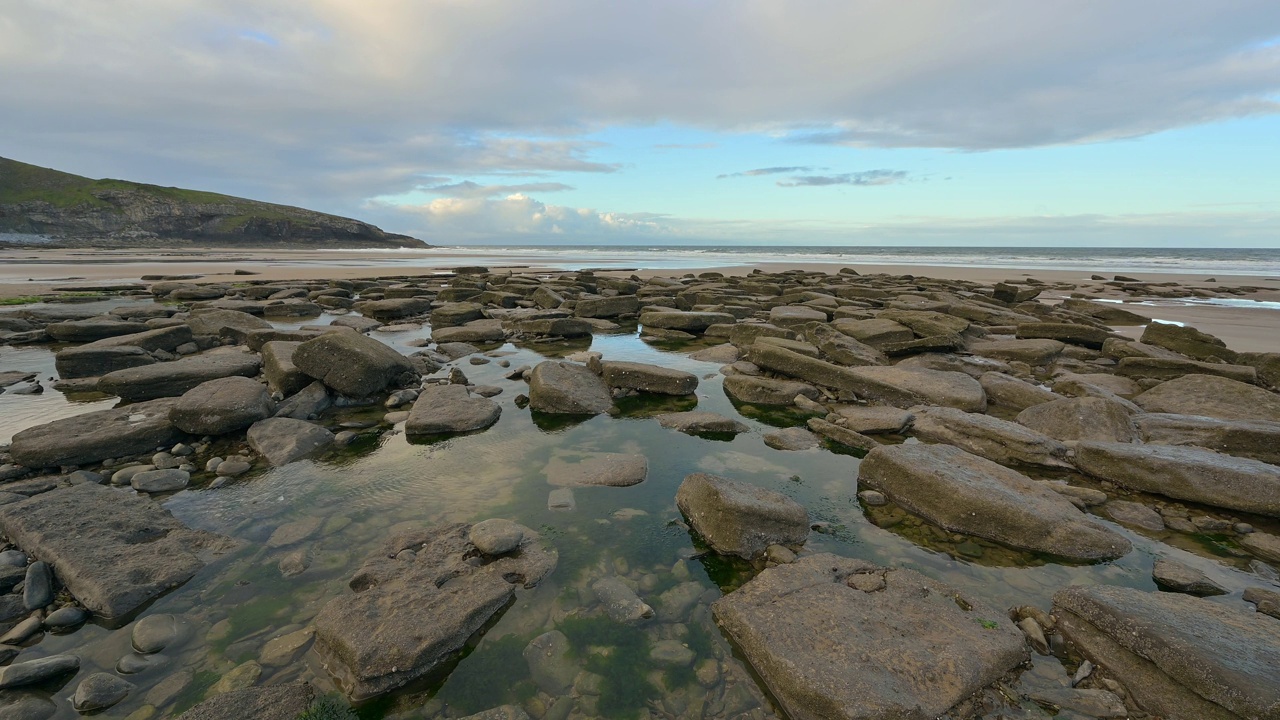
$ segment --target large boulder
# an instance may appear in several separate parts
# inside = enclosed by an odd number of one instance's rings
[[[1133,442],[1138,438],[1129,412],[1121,403],[1101,398],[1086,397],[1080,398],[1059,399],[1027,408],[1017,415],[1016,422],[1038,432],[1063,442],[1086,440],[1114,442]]]
[[[742,403],[773,406],[788,406],[793,404],[797,395],[813,399],[819,398],[820,394],[817,388],[807,383],[756,376],[737,374],[724,378],[723,389],[728,396]]]
[[[411,409],[405,427],[406,435],[415,436],[468,432],[485,429],[497,422],[501,413],[501,407],[491,400],[479,396],[471,397],[465,385],[437,384],[423,388]]]
[[[249,378],[234,376],[205,382],[182,395],[170,409],[169,417],[174,426],[183,431],[195,435],[219,435],[246,428],[258,421],[272,416],[277,407],[265,386],[257,381]]]
[[[1058,440],[1022,425],[981,414],[964,412],[953,408],[933,407],[918,407],[911,410],[916,416],[911,432],[919,438],[927,441],[952,445],[974,454],[1002,464],[1018,463],[1053,468],[1072,468],[1067,459],[1067,448]]]
[[[59,376],[64,379],[96,377],[120,370],[154,364],[157,362],[147,351],[140,347],[129,346],[99,347],[88,345],[59,350],[55,355],[55,368]]]
[[[578,300],[574,308],[574,315],[580,318],[613,318],[623,315],[635,314],[640,308],[639,299],[634,295],[620,295],[611,297],[585,297]],[[558,307],[558,303],[553,305],[548,301],[548,306]]]
[[[518,586],[532,587],[555,568],[557,556],[534,531],[523,527],[523,539],[515,552],[495,558],[485,556],[470,542],[468,525],[456,524],[397,534],[358,569],[348,584],[352,591],[330,601],[317,615],[315,648],[340,689],[355,701],[382,695],[427,675],[457,656],[470,638],[507,607]]]
[[[333,433],[321,426],[302,420],[284,417],[276,417],[258,421],[251,426],[247,433],[247,441],[251,448],[260,454],[273,466],[284,465],[304,457],[332,444],[336,438]]]
[[[1280,661],[1280,623],[1261,614],[1183,594],[1141,591],[1133,588],[1097,585],[1068,587],[1054,594],[1054,610],[1059,630],[1077,652],[1118,680],[1142,709],[1169,720],[1231,720],[1280,717],[1280,682],[1276,682]]]
[[[293,356],[302,341],[271,340],[261,345],[262,368],[263,374],[272,390],[287,396],[295,394],[313,382],[313,378],[299,370],[293,362]]]
[[[860,462],[858,484],[884,493],[899,506],[946,529],[999,542],[1012,547],[1082,561],[1102,561],[1124,556],[1132,549],[1130,543],[1120,535],[1092,521],[1063,496],[1013,470],[951,446],[919,443],[876,447]]]
[[[154,451],[159,447],[172,445],[181,436],[168,418],[176,399],[166,398],[112,409],[96,411],[54,421],[20,431],[13,436],[10,452],[15,463],[34,468],[89,464],[109,458],[117,458]]]
[[[1256,420],[1280,422],[1280,395],[1257,386],[1221,377],[1193,374],[1166,381],[1134,398],[1134,402],[1148,412],[1207,416],[1227,420]]]
[[[443,305],[433,310],[430,315],[430,320],[433,330],[448,327],[459,326],[475,320],[481,320],[484,316],[484,306],[471,302],[458,302]]]
[[[529,405],[532,410],[545,413],[560,414],[594,415],[607,411],[612,405],[612,397],[604,380],[585,366],[573,363],[547,360],[534,367],[529,377]]]
[[[1141,339],[1142,343],[1163,348],[1197,360],[1212,362],[1233,362],[1236,358],[1236,354],[1227,348],[1225,342],[1216,337],[1200,331],[1193,327],[1154,322],[1146,326]]]
[[[752,559],[762,554],[770,544],[799,547],[807,540],[810,529],[808,515],[804,507],[782,494],[750,484],[704,473],[687,475],[676,494],[677,505],[692,527],[716,552]]]
[[[1253,460],[1193,447],[1147,444],[1092,442],[1080,442],[1076,449],[1076,465],[1084,473],[1132,489],[1219,507],[1272,516],[1280,516],[1280,467]]]
[[[327,333],[302,343],[294,350],[292,361],[298,369],[341,394],[356,398],[367,397],[397,383],[402,375],[413,372],[413,364],[403,354],[373,338],[355,332]]]
[[[810,326],[805,333],[806,338],[819,350],[823,358],[836,363],[849,366],[884,365],[888,363],[887,357],[878,349],[863,343],[827,324],[816,324]]]
[[[609,387],[626,389],[668,395],[688,395],[694,393],[698,385],[698,377],[692,373],[650,364],[619,361],[607,361],[602,363],[604,381]]]
[[[907,369],[889,366],[844,367],[806,356],[778,346],[756,344],[751,347],[749,359],[761,367],[822,386],[830,387],[853,394],[862,399],[906,408],[922,404],[952,407],[967,411],[983,411],[986,407],[985,394],[977,381],[964,373],[927,370]]]
[[[101,377],[96,386],[100,392],[118,396],[127,402],[136,402],[158,398],[179,396],[209,380],[234,376],[254,377],[258,374],[261,362],[256,354],[232,351],[192,356],[173,361],[115,371]]]
[[[1280,463],[1280,422],[1236,420],[1225,420],[1198,416],[1158,413],[1148,413],[1134,416],[1134,424],[1144,442],[1168,445],[1192,445],[1232,455],[1250,458],[1275,465]]]
[[[889,720],[943,717],[951,707],[983,690],[1028,658],[1022,634],[1001,611],[972,596],[909,570],[878,567],[867,562],[823,553],[769,569],[711,605],[715,619],[789,716],[797,720]]]
[[[186,527],[157,503],[135,494],[91,483],[86,483],[39,494],[23,501],[0,506],[0,529],[11,542],[52,565],[57,577],[85,608],[107,618],[123,617],[189,579],[204,566],[206,557],[230,550],[235,544],[230,538]]]

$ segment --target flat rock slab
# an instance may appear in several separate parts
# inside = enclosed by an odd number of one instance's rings
[[[518,550],[486,563],[471,564],[481,554],[469,540],[469,525],[456,524],[398,534],[359,568],[348,585],[354,592],[332,599],[316,616],[316,649],[338,686],[355,701],[387,693],[428,674],[457,654],[471,637],[507,606],[519,585],[531,588],[556,567],[556,550],[544,547],[538,534],[526,528]]]
[[[1208,505],[1272,516],[1280,516],[1280,467],[1200,448],[1149,444],[1082,442],[1077,445],[1075,463],[1086,474],[1129,488]]]
[[[196,435],[218,435],[246,428],[258,421],[272,416],[276,409],[276,404],[271,398],[267,387],[252,378],[238,376],[209,380],[184,393],[171,408],[169,416],[174,426],[185,432]]]
[[[303,343],[294,350],[292,361],[296,368],[309,376],[321,381],[328,387],[346,396],[360,398],[379,392],[396,382],[402,374],[413,373],[413,366],[409,359],[391,347],[363,334],[352,332],[326,333]]]
[[[237,690],[217,695],[200,703],[181,715],[178,720],[229,720],[241,718],[259,720],[294,720],[306,713],[315,697],[315,691],[308,683],[299,682],[283,685],[274,685]]]
[[[743,403],[773,406],[790,406],[798,395],[816,400],[820,393],[813,385],[796,381],[739,374],[727,376],[723,383],[723,390],[730,397]]]
[[[620,388],[667,395],[685,395],[692,394],[698,386],[698,377],[691,373],[650,364],[616,361],[602,362],[604,382],[610,387]]]
[[[662,427],[672,429],[691,434],[706,433],[730,433],[735,434],[745,432],[749,430],[748,426],[732,418],[715,413],[704,411],[689,411],[661,415],[656,418]]]
[[[1134,398],[1134,402],[1148,412],[1206,416],[1226,420],[1250,420],[1280,422],[1280,395],[1257,386],[1221,377],[1197,374],[1166,381]]]
[[[554,414],[595,415],[607,411],[613,403],[608,387],[603,380],[584,365],[559,361],[544,361],[533,368],[529,380],[530,410]]]
[[[806,541],[810,530],[808,514],[804,507],[782,494],[747,483],[704,473],[695,473],[686,477],[678,489],[676,499],[677,505],[695,531],[717,552],[752,559],[762,554],[768,546],[776,544],[798,548]]]
[[[136,402],[158,398],[179,396],[209,380],[234,376],[254,377],[258,374],[262,362],[256,354],[239,352],[224,352],[188,357],[175,361],[130,368],[109,373],[101,377],[96,388],[101,392],[118,396],[125,401]]]
[[[1093,561],[1113,559],[1127,554],[1132,547],[1124,537],[1090,520],[1065,497],[1015,471],[952,446],[917,443],[874,448],[859,465],[859,485],[881,491],[901,507],[949,530],[992,540],[1017,548],[1078,560]]]
[[[251,426],[247,433],[248,444],[272,465],[279,466],[295,461],[332,444],[335,439],[334,434],[324,427],[305,421],[291,418],[278,417],[259,421]]]
[[[16,463],[33,468],[88,464],[108,458],[116,458],[141,453],[153,452],[159,447],[172,445],[181,434],[170,422],[169,414],[177,398],[167,398],[106,410],[95,411],[29,428],[14,435],[10,451]]]
[[[582,457],[571,462],[559,457],[553,458],[543,470],[549,485],[559,487],[601,486],[620,487],[632,486],[644,481],[647,476],[648,462],[644,455],[612,453],[585,453]]]
[[[1280,422],[1237,420],[1225,420],[1207,417],[1161,413],[1146,413],[1134,417],[1133,421],[1144,442],[1169,445],[1192,445],[1228,454],[1250,458],[1272,464],[1280,464]]]
[[[1075,586],[1060,591],[1054,595],[1054,610],[1063,634],[1086,657],[1105,668],[1123,684],[1142,708],[1172,720],[1280,717],[1280,624],[1271,618],[1231,606],[1177,593],[1147,592],[1116,586]]]
[[[849,429],[862,434],[895,434],[904,432],[915,420],[914,414],[899,408],[888,406],[868,406],[842,405],[834,408],[834,414],[843,420],[842,425]]]
[[[641,325],[647,328],[655,328],[671,330],[678,330],[693,333],[702,333],[710,326],[720,324],[732,325],[737,321],[734,316],[726,313],[704,312],[653,311],[641,313],[639,320]]]
[[[1060,441],[1073,441],[1090,440],[1116,442],[1133,442],[1138,438],[1128,409],[1119,402],[1094,397],[1056,399],[1049,402],[1038,404],[1023,410],[1016,418],[1017,423]]]
[[[405,428],[407,434],[417,436],[478,431],[489,427],[499,420],[502,408],[491,400],[478,396],[472,397],[464,385],[433,385],[423,389],[410,411]]]
[[[234,548],[234,541],[227,537],[186,527],[159,505],[147,499],[112,488],[86,483],[37,495],[21,502],[0,506],[0,530],[18,546],[52,564],[57,577],[88,610],[107,618],[124,617],[154,598],[185,582],[205,565],[205,559]]]
[[[793,720],[890,720],[940,717],[950,708],[998,680],[1028,657],[1022,634],[1001,611],[913,571],[878,567],[861,560],[820,553],[764,572],[712,604],[713,615]]]
[[[98,377],[115,371],[153,364],[157,362],[144,348],[131,346],[102,347],[83,346],[63,349],[55,354],[55,368],[60,378],[67,379]]]
[[[911,410],[916,416],[912,430],[913,435],[927,441],[952,445],[971,453],[1002,464],[1018,463],[1053,468],[1072,468],[1067,459],[1067,447],[1057,440],[1025,426],[986,415],[941,407],[916,407]]]

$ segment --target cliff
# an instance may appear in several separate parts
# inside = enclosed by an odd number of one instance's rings
[[[22,242],[22,236],[32,236],[32,242],[69,246],[138,247],[189,244],[242,247],[273,246],[300,248],[315,247],[428,247],[413,237],[388,233],[375,226],[357,220],[296,208],[212,193],[109,179],[95,180],[0,157],[0,233],[9,235],[8,242]]]

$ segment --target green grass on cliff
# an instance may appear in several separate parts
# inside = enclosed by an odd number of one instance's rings
[[[142,192],[164,200],[197,204],[239,204],[247,201],[214,193],[144,184],[112,179],[97,180],[6,159],[0,157],[0,205],[28,201],[43,201],[60,208],[69,208],[82,206],[107,208],[112,205],[95,194],[104,191],[127,191]]]

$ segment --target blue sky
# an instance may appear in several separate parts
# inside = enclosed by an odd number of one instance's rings
[[[266,5],[245,0],[129,0],[118,7],[89,0],[18,0],[0,9],[0,66],[10,70],[0,102],[0,155],[70,171],[217,191],[354,216],[440,244],[652,244],[657,243],[1275,246],[1280,240],[1280,4],[1260,0],[1091,2],[1077,1],[768,2],[757,0],[623,4],[578,1],[284,0]]]

